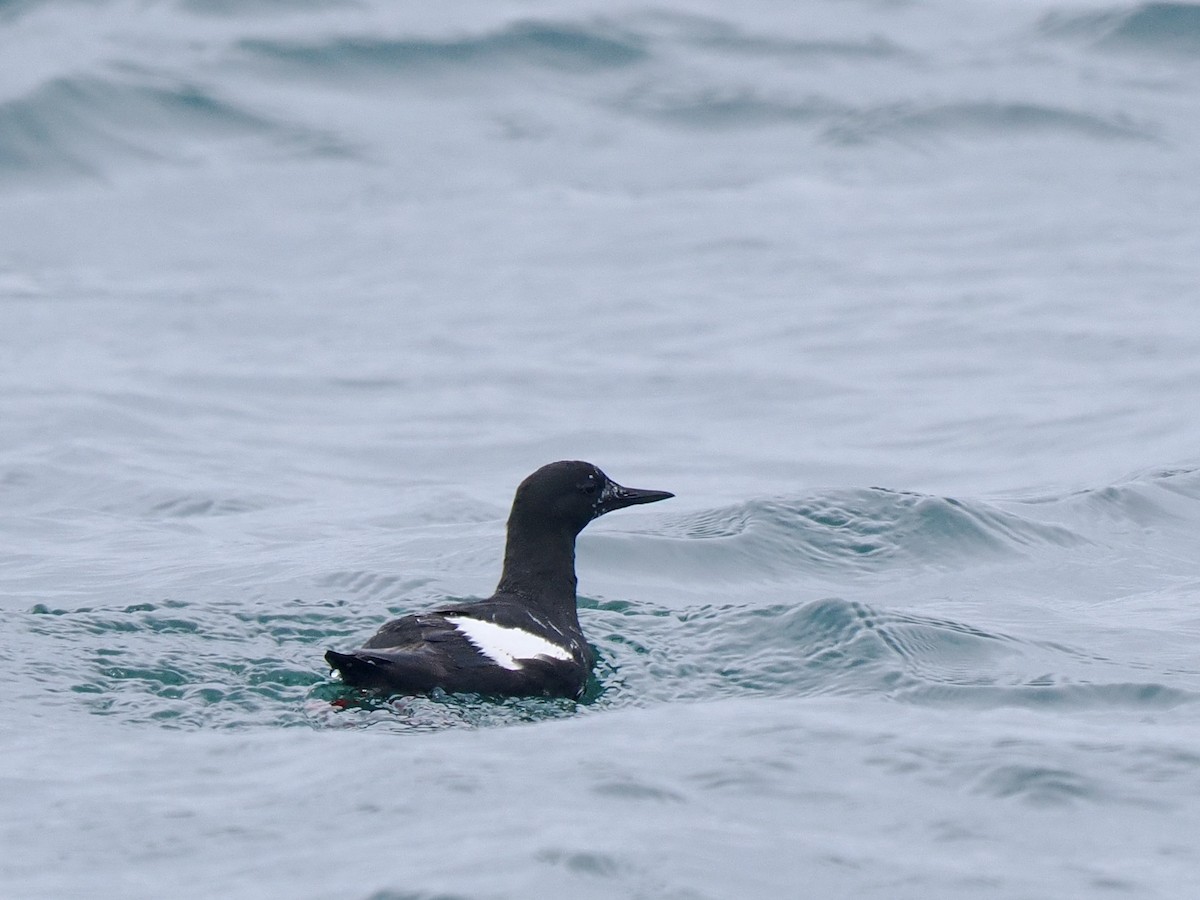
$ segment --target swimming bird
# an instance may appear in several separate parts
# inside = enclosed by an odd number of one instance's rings
[[[439,688],[447,692],[474,692],[487,695],[581,697],[596,659],[581,630],[576,605],[575,538],[591,520],[616,509],[668,499],[673,493],[622,487],[596,466],[584,461],[558,461],[539,468],[518,485],[507,524],[507,537],[502,573],[494,595],[486,599],[456,604],[386,622],[360,649],[347,653],[330,650],[324,656],[347,684],[399,694],[420,694]]]

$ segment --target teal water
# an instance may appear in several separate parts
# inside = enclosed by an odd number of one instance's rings
[[[329,897],[387,900],[528,897],[1193,897],[1200,888],[1200,613],[1200,349],[1198,7],[1188,4],[845,3],[465,5],[416,11],[380,3],[34,2],[0,3],[0,611],[2,842],[0,895],[26,898]],[[512,489],[533,468],[556,458],[590,458],[619,481],[674,491],[671,503],[623,511],[591,525],[579,541],[580,618],[600,661],[583,701],[363,697],[330,678],[323,650],[357,645],[387,618],[493,590]]]

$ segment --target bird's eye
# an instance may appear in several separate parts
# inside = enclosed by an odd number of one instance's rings
[[[588,495],[592,495],[596,493],[597,489],[597,485],[593,482],[590,481],[581,486],[582,492]]]

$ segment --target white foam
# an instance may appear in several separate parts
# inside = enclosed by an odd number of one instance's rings
[[[561,660],[572,660],[572,654],[565,648],[542,637],[520,629],[505,627],[489,622],[467,617],[447,616],[446,620],[455,626],[479,651],[502,667],[511,670],[523,669],[522,661],[543,657],[548,657]]]

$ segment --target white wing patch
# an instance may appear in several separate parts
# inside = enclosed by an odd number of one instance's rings
[[[574,657],[567,649],[544,638],[520,629],[501,626],[490,622],[467,617],[447,616],[446,621],[450,622],[478,650],[501,667],[511,670],[523,669],[522,660],[546,657],[567,661]]]

